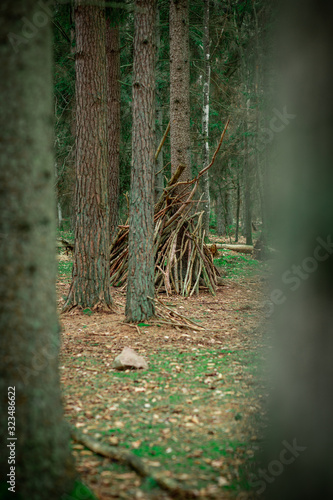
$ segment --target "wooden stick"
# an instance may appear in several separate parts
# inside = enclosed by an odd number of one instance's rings
[[[164,134],[161,140],[157,150],[155,154],[155,161],[156,161],[162,148],[168,134],[170,130],[170,122],[169,122],[166,129]]]
[[[214,153],[211,161],[209,165],[200,171],[196,177],[190,181],[185,181],[179,182],[177,183],[177,187],[181,185],[189,185],[198,182],[198,181],[203,174],[212,166],[215,161],[218,152],[222,144],[224,136],[230,121],[230,119],[228,119],[221,136],[217,147]]]
[[[161,173],[162,171],[166,169],[169,164],[170,166],[170,162],[168,162],[165,166],[161,167],[163,168],[161,169],[157,172],[156,173],[155,175],[157,175]]]
[[[223,131],[219,142],[217,148],[214,153],[211,161],[209,165],[202,170],[201,170],[197,176],[197,179],[199,179],[213,164],[220,148],[222,144],[223,140],[225,134],[227,129],[230,122],[230,119],[228,119]]]
[[[171,178],[166,188],[164,188],[163,192],[160,198],[155,206],[155,212],[158,212],[162,207],[166,197],[167,193],[167,188],[171,186],[177,182],[180,176],[184,170],[185,170],[186,166],[182,164],[180,164]]]
[[[171,309],[162,302],[162,300],[157,297],[155,300],[160,304],[167,310],[173,314],[194,325],[199,329],[205,330],[205,328],[201,326],[197,325],[197,323],[196,323],[190,319],[179,313],[178,312]]]

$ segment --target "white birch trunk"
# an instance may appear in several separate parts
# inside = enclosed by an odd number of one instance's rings
[[[209,28],[209,0],[205,0],[204,27],[204,32],[203,45],[205,62],[204,69],[203,102],[202,125],[203,147],[203,167],[207,166],[209,162],[209,106],[210,84],[210,51]],[[208,170],[203,177],[204,207],[204,226],[206,235],[209,236],[210,201],[209,176]]]
[[[62,216],[62,211],[60,202],[58,201],[57,205],[58,217],[58,225],[59,229],[61,228],[62,224],[63,217]]]

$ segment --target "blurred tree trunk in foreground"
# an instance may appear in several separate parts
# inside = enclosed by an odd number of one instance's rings
[[[63,417],[58,367],[59,331],[56,309],[56,266],[55,251],[56,209],[54,187],[52,63],[51,31],[47,21],[29,39],[22,37],[22,19],[41,19],[41,9],[34,0],[5,1],[1,3],[0,21],[1,33],[0,56],[2,75],[0,82],[0,272],[0,350],[1,354],[0,373],[0,434],[2,438],[0,458],[1,481],[0,486],[0,497],[39,500],[58,500],[73,489],[75,473],[69,446],[69,433]],[[15,468],[15,488],[9,492],[10,466],[8,460],[11,450],[15,449],[16,461],[10,465]],[[15,413],[8,413],[8,386],[15,388]],[[6,440],[13,437],[18,440]]]
[[[333,198],[332,194],[333,178],[333,99],[332,95],[333,81],[332,53],[333,39],[333,6],[322,1],[308,0],[298,0],[286,3],[279,44],[283,92],[280,105],[286,118],[287,113],[297,115],[284,134],[283,157],[279,163],[280,190],[274,185],[278,195],[280,240],[285,253],[277,283],[280,292],[275,292],[275,312],[277,317],[275,390],[271,409],[273,429],[269,452],[266,458],[267,479],[261,478],[269,499],[300,500],[312,500],[316,498],[333,498],[333,434],[332,430],[333,412],[333,364],[332,360],[333,350]]]

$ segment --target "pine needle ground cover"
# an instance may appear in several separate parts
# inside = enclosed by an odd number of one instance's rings
[[[253,498],[248,473],[256,452],[259,448],[265,413],[266,389],[261,380],[260,368],[263,356],[261,279],[256,261],[230,252],[223,256],[223,269],[227,271],[224,286],[218,287],[215,298],[207,291],[186,299],[176,295],[160,297],[168,306],[185,315],[204,329],[186,330],[158,324],[141,324],[136,327],[124,323],[125,293],[114,288],[113,297],[118,305],[118,312],[113,314],[95,314],[90,311],[62,314],[62,347],[61,370],[67,420],[77,429],[102,443],[127,449],[138,456],[153,470],[176,481],[202,499],[240,498]],[[72,442],[73,450],[81,477],[99,499],[163,499],[174,498],[149,479],[144,480],[126,466],[98,455],[80,444]],[[117,372],[112,369],[112,362],[125,346],[133,348],[149,362],[149,370]],[[59,308],[69,285],[70,262],[59,262]]]

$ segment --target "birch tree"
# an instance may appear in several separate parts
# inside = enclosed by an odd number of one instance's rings
[[[203,167],[206,167],[209,163],[209,109],[210,87],[210,74],[211,70],[210,63],[210,47],[209,24],[209,0],[204,0],[204,24],[203,31],[204,33],[203,40],[204,62],[203,95],[202,128],[203,148],[202,156],[203,162]],[[203,176],[204,212],[204,217],[203,222],[206,236],[209,236],[210,203],[209,171],[206,171]]]

